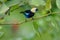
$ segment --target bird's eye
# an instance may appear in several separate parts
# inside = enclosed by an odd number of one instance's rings
[[[38,9],[35,10],[38,11]]]

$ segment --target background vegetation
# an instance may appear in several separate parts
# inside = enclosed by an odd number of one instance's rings
[[[0,40],[60,40],[60,0],[0,0]],[[23,10],[34,8],[32,7],[36,7],[40,10],[35,14],[34,19],[34,20],[29,19],[26,23],[25,21],[25,16],[22,14],[20,14],[21,11],[25,11]],[[10,15],[5,15],[5,13],[9,13],[12,15],[8,16]],[[1,17],[4,17],[4,19],[1,19]]]

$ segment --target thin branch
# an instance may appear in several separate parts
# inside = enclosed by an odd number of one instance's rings
[[[27,22],[28,22],[40,19],[41,18],[46,17],[51,14],[60,14],[60,12],[56,13],[57,12],[52,12],[54,13],[50,13],[39,17],[35,18],[33,19],[35,20],[28,20]],[[27,21],[22,21],[24,22],[21,22],[15,25],[20,25],[24,23],[27,23],[25,22]],[[1,25],[14,25],[12,24],[0,24]]]

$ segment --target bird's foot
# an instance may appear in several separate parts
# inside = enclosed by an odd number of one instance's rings
[[[31,19],[34,20],[34,18]]]
[[[25,19],[25,22],[27,22],[27,19]]]

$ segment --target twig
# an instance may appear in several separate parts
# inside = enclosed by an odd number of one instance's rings
[[[37,20],[41,18],[46,17],[51,14],[60,14],[60,11],[59,13],[53,12],[54,13],[50,13],[39,17],[33,19],[36,20]],[[26,23],[26,21],[22,21],[24,22],[21,22],[15,25],[20,25],[21,24]],[[1,25],[14,25],[12,24],[0,24]],[[34,21],[32,20],[28,20],[27,22]]]

